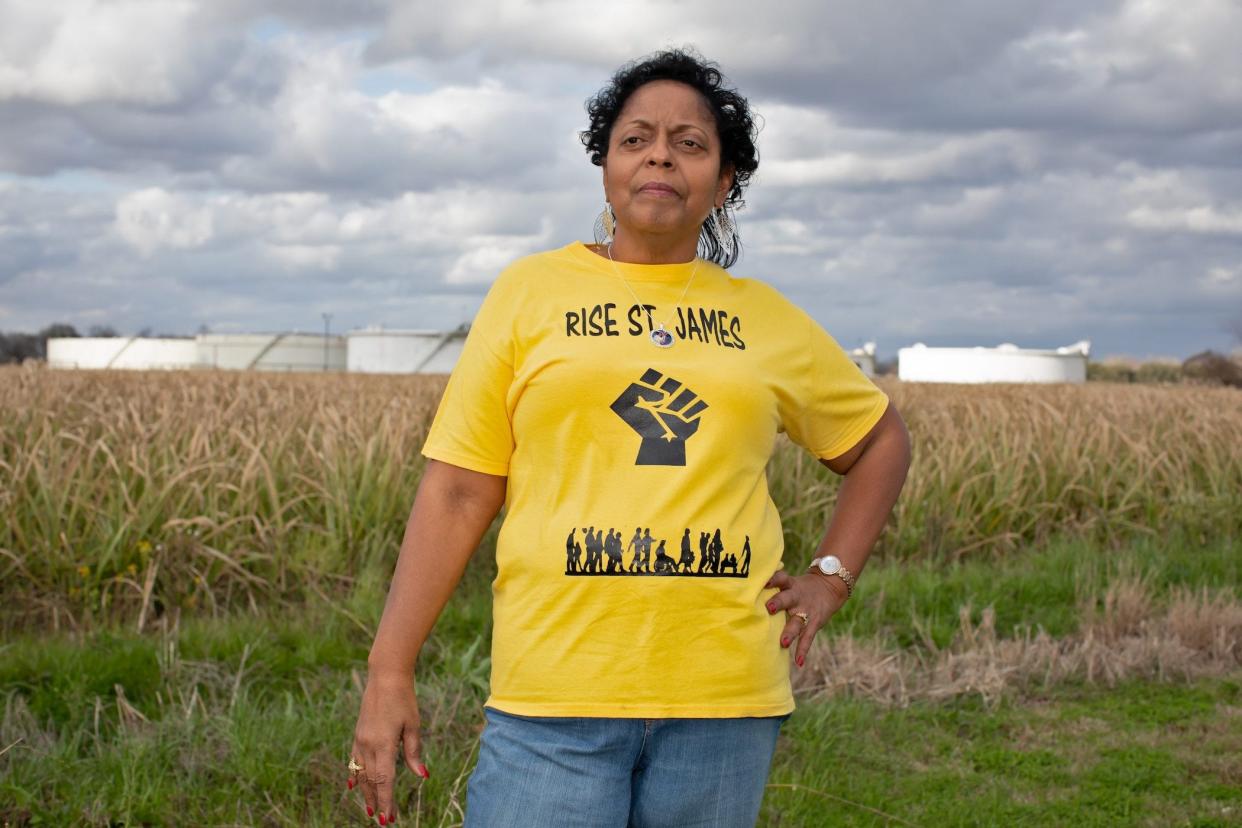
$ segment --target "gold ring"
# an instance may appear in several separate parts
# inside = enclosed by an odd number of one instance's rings
[[[809,624],[809,616],[807,612],[801,611],[797,611],[790,614],[796,617],[801,621],[804,628]]]
[[[352,773],[357,773],[365,770],[364,766],[356,762],[356,760],[351,756],[348,766],[348,770]]]

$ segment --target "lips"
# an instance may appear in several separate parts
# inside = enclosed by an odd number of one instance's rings
[[[659,182],[649,182],[640,187],[639,192],[647,193],[655,195],[675,196],[678,195],[677,191],[670,185]]]

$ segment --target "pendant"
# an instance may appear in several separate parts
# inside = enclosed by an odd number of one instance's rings
[[[671,348],[675,341],[673,334],[665,330],[663,323],[659,328],[650,332],[650,337],[654,344],[662,348]]]

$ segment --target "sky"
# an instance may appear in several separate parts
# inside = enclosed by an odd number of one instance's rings
[[[53,322],[169,333],[322,330],[325,312],[335,333],[366,326],[447,329],[470,319],[495,275],[517,256],[585,240],[603,203],[601,179],[579,142],[587,100],[624,62],[668,46],[691,46],[716,63],[761,117],[760,165],[737,216],[744,254],[732,273],[766,281],[806,309],[847,348],[876,341],[881,359],[912,343],[1048,348],[1091,339],[1093,356],[1174,357],[1237,346],[1242,313],[1242,6],[1238,0],[1045,0],[1039,3],[951,0],[736,2],[595,2],[484,0],[444,4],[409,0],[0,0],[0,331],[35,331]]]

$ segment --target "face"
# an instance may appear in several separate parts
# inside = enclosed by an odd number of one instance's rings
[[[732,171],[721,167],[721,149],[714,118],[699,91],[676,81],[653,81],[633,92],[613,125],[603,169],[605,195],[617,214],[618,233],[666,237],[664,241],[684,239],[697,241],[700,227],[711,210],[723,204],[732,180]]]

